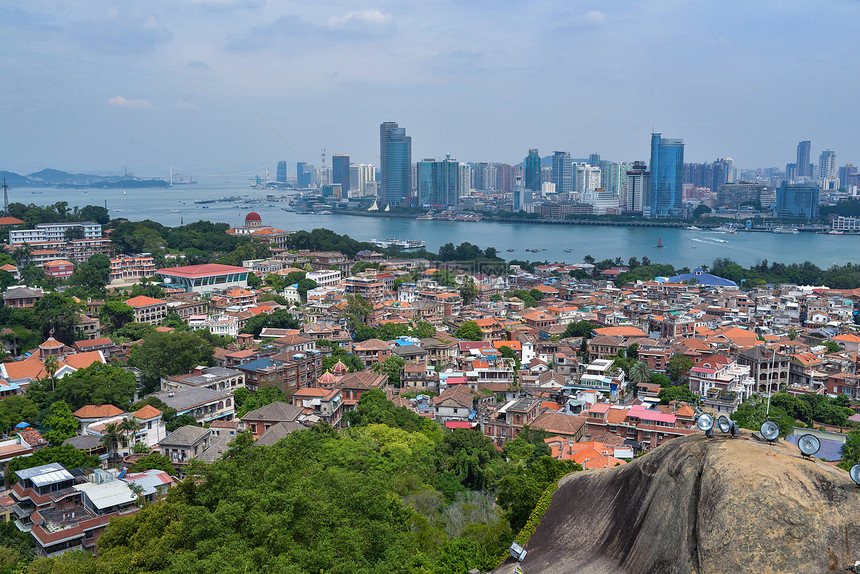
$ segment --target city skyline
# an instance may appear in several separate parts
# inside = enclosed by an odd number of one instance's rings
[[[796,141],[812,140],[814,159],[822,149],[833,149],[848,163],[856,157],[860,136],[843,122],[858,80],[844,75],[837,90],[820,91],[826,69],[850,68],[857,5],[841,1],[822,4],[629,2],[556,5],[551,3],[410,5],[384,1],[357,10],[345,3],[332,2],[313,6],[257,0],[192,0],[131,6],[109,0],[87,5],[61,5],[44,0],[0,9],[0,31],[15,57],[0,61],[6,91],[0,106],[5,128],[0,148],[6,170],[29,173],[47,166],[74,171],[130,169],[146,175],[166,174],[170,164],[184,173],[249,173],[277,160],[318,164],[320,150],[348,154],[358,163],[376,163],[375,127],[390,118],[409,128],[415,142],[414,156],[519,163],[531,148],[568,151],[576,158],[595,152],[616,162],[647,159],[646,134],[654,130],[685,138],[688,162],[732,156],[740,167],[781,167],[793,158]],[[805,70],[801,81],[786,81],[788,70]]]

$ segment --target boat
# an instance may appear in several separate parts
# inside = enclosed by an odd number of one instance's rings
[[[701,228],[696,226],[689,226],[685,228],[686,230],[697,231],[701,231]]]
[[[658,239],[658,244],[654,247],[659,248],[663,248],[662,241],[661,237],[659,238]]]
[[[844,233],[844,231],[838,230],[833,230],[829,231],[825,234],[832,235],[843,235]]]
[[[178,209],[172,209],[171,212],[173,213],[177,213],[181,211]]]
[[[724,233],[729,234],[736,234],[737,230],[730,224],[725,224],[713,230],[716,232]]]
[[[375,239],[368,242],[383,249],[388,249],[395,248],[401,250],[418,249],[426,247],[426,242],[422,240],[408,240],[394,239],[378,240]]]
[[[516,250],[512,249],[507,249],[507,252],[513,252]]]
[[[433,220],[434,218],[432,214],[425,214],[417,217],[416,218],[417,220],[428,221]]]
[[[778,234],[798,234],[800,233],[798,229],[794,227],[781,226],[773,228],[772,232]]]

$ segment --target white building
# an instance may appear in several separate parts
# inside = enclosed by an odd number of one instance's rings
[[[834,190],[839,188],[838,168],[837,163],[837,157],[835,152],[831,150],[825,150],[820,154],[819,163],[819,183],[822,189],[829,190]]]
[[[237,317],[223,314],[219,316],[199,315],[191,315],[187,323],[192,330],[207,329],[214,335],[236,337],[239,332],[239,327]]]
[[[69,229],[76,228],[81,228],[83,233],[82,239],[102,239],[102,228],[101,224],[90,222],[69,222],[65,223],[49,223],[37,224],[34,229],[22,230],[9,230],[9,241],[10,245],[18,245],[24,243],[29,243],[47,241],[62,242],[66,242],[66,234]]]
[[[371,164],[360,164],[352,163],[350,166],[350,189],[345,191],[351,191],[356,192],[356,197],[363,197],[370,194],[367,193],[367,184],[371,182],[375,182],[375,167]]]
[[[315,281],[318,287],[332,287],[341,282],[342,276],[341,272],[337,270],[322,270],[320,271],[314,271],[306,273],[306,278]]]
[[[589,165],[585,163],[575,164],[576,176],[576,191],[581,195],[583,203],[594,203],[594,191],[601,187],[601,172],[599,167]]]

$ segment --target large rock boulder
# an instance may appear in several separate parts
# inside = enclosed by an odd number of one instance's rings
[[[528,554],[521,567],[526,574],[669,573],[819,573],[843,571],[860,558],[860,492],[846,472],[820,461],[803,459],[796,447],[781,440],[773,445],[755,440],[751,432],[734,439],[724,435],[711,439],[699,434],[673,440],[629,464],[605,470],[574,473],[562,479],[549,508],[527,546]],[[497,572],[512,572],[514,567],[510,558]]]

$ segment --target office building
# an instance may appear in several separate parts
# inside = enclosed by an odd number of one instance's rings
[[[575,164],[576,176],[576,191],[580,194],[582,202],[587,203],[594,203],[594,192],[601,187],[601,171],[599,167],[586,163]]]
[[[651,186],[650,181],[650,172],[648,171],[645,162],[633,162],[632,168],[627,172],[622,196],[623,200],[622,202],[625,207],[626,211],[647,213],[651,211],[649,203]]]
[[[276,179],[277,183],[287,183],[287,161],[279,161],[277,165],[277,172]]]
[[[727,183],[720,186],[717,191],[717,196],[716,205],[733,209],[738,209],[744,204],[757,208],[768,209],[772,205],[775,198],[774,190],[770,185],[762,183],[744,182],[737,183]]]
[[[460,181],[460,196],[463,197],[471,195],[472,187],[472,166],[466,163],[462,163],[459,165]]]
[[[541,169],[541,162],[538,149],[529,149],[528,155],[525,161],[525,179],[524,184],[526,188],[535,191],[539,191],[541,188],[541,181],[540,177]]]
[[[354,163],[350,165],[350,183],[351,187],[350,191],[355,192],[350,196],[363,197],[368,196],[367,184],[375,181],[376,172],[373,164],[356,164]]]
[[[417,180],[418,204],[425,207],[444,206],[455,206],[459,201],[461,184],[459,162],[449,157],[440,162],[433,159],[426,159],[417,163]]]
[[[627,179],[627,172],[631,170],[633,164],[623,162],[617,163],[606,161],[601,161],[601,184],[606,190],[611,191],[620,196]]]
[[[411,137],[406,135],[406,129],[399,127],[396,122],[383,122],[380,126],[380,156],[381,194],[387,203],[397,205],[411,196],[412,182]]]
[[[829,190],[834,190],[839,188],[840,181],[838,175],[837,156],[833,150],[825,150],[820,154],[819,163],[819,182],[822,189]]]
[[[308,189],[312,187],[314,182],[313,181],[314,166],[305,162],[297,162],[297,168],[296,172],[297,176],[297,187],[301,189]]]
[[[650,183],[650,195],[649,204],[651,217],[676,217],[681,215],[683,192],[684,153],[684,144],[682,139],[664,139],[660,133],[652,133],[651,142]]]
[[[569,152],[555,151],[553,155],[552,166],[552,183],[555,184],[557,193],[569,193],[574,191],[574,187],[573,168]]]
[[[587,164],[593,167],[599,167],[601,162],[600,156],[599,152],[590,154]]]
[[[797,148],[796,173],[798,178],[813,178],[813,167],[811,161],[811,141],[802,141],[798,143]]]
[[[334,154],[332,157],[332,184],[340,184],[344,194],[351,189],[350,182],[350,160],[349,155],[341,154]]]
[[[819,187],[815,184],[791,184],[784,182],[776,191],[776,209],[775,216],[779,218],[792,218],[808,220],[817,219],[819,204]]]

